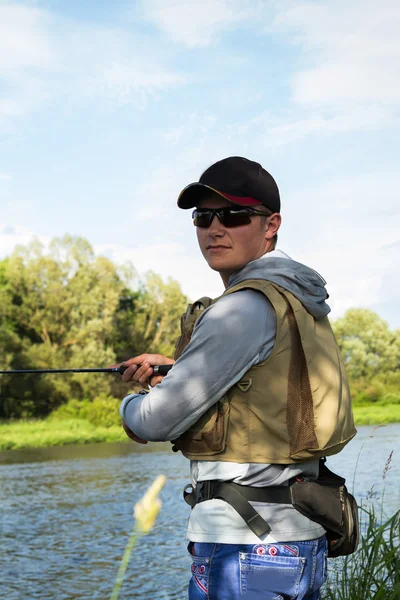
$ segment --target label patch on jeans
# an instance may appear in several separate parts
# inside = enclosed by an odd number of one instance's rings
[[[192,576],[190,585],[192,585],[205,594],[208,594],[209,563],[209,557],[200,557],[192,556],[192,564],[191,568]]]
[[[258,555],[261,556],[268,554],[271,556],[299,556],[299,550],[298,546],[289,544],[256,544],[253,548],[253,552]]]

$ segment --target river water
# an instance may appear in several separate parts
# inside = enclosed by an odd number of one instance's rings
[[[182,488],[188,481],[188,463],[181,455],[171,452],[169,444],[150,444],[143,446],[128,442],[116,444],[104,444],[6,452],[0,454],[0,600],[29,600],[110,599],[118,568],[132,527],[132,507],[159,473],[167,475],[167,483],[161,494],[163,506],[155,528],[141,542],[132,555],[119,596],[120,600],[139,598],[143,600],[181,600],[185,598],[191,560],[186,552],[185,527],[189,509],[181,497]],[[377,428],[360,427],[358,435],[340,454],[328,460],[328,466],[345,476],[350,490],[354,488],[359,502],[374,502],[380,511],[384,491],[384,511],[389,516],[400,507],[400,423]],[[385,465],[392,450],[393,455],[388,472],[383,476]]]

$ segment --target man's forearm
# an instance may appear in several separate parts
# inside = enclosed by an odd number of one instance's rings
[[[275,340],[276,322],[275,313],[262,295],[252,291],[246,291],[228,296],[208,310],[207,320],[200,318],[193,335],[192,340],[166,377],[147,394],[130,394],[123,401],[121,408],[121,415],[128,427],[139,437],[151,441],[166,441],[175,439],[196,422],[207,409],[218,401],[247,371],[252,365],[265,359],[272,349]],[[224,353],[220,352],[222,336],[224,340]],[[261,315],[254,320],[254,314]]]

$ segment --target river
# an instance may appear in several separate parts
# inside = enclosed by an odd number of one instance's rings
[[[167,476],[167,483],[161,494],[163,506],[155,528],[143,539],[131,558],[119,596],[120,600],[139,598],[143,600],[181,600],[185,598],[191,560],[186,552],[185,525],[189,510],[180,495],[188,479],[188,463],[181,455],[171,452],[169,444],[150,444],[143,446],[128,442],[14,451],[0,453],[0,600],[47,600],[94,599],[105,600],[110,598],[118,569],[132,525],[133,506],[157,475],[162,473]],[[380,511],[384,491],[384,511],[388,516],[400,508],[400,423],[374,429],[370,427],[359,427],[357,437],[338,455],[329,459],[328,466],[345,476],[350,490],[355,489],[358,502],[374,501]],[[383,478],[384,468],[391,451],[393,455],[387,475]]]

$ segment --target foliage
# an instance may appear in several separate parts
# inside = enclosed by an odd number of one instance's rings
[[[179,333],[179,315],[184,311],[187,301],[176,281],[168,280],[166,284],[159,276],[149,273],[138,289],[133,290],[134,269],[129,266],[118,268],[107,258],[95,255],[91,246],[85,239],[66,235],[62,239],[54,238],[47,252],[38,241],[16,249],[10,257],[0,263],[0,369],[104,367],[143,352],[172,354],[175,340]],[[24,418],[45,416],[71,399],[92,401],[96,398],[113,396],[121,398],[126,392],[126,384],[119,383],[118,376],[73,373],[64,375],[49,374],[37,376],[28,375],[0,376],[0,418]],[[99,416],[104,412],[97,399],[96,408]]]
[[[357,414],[359,424],[366,424],[388,422],[398,419],[400,402],[400,330],[391,331],[385,321],[372,311],[367,309],[350,309],[344,316],[333,323],[333,329],[346,365],[354,407]],[[374,418],[380,419],[374,422]]]
[[[132,302],[132,308],[130,314],[130,322],[125,322],[125,337],[129,339],[130,348],[134,350],[135,354],[140,354],[146,352],[159,353],[165,356],[173,356],[175,343],[180,331],[180,317],[186,309],[187,299],[182,293],[179,284],[169,277],[166,284],[160,276],[150,271],[143,282],[137,295],[123,298],[125,302]],[[118,332],[120,340],[124,333],[119,326]]]
[[[122,423],[119,414],[120,400],[113,397],[103,394],[91,401],[87,400],[79,400],[73,399],[64,404],[54,411],[48,418],[54,420],[83,419],[96,426],[107,427],[118,426]]]
[[[400,404],[400,371],[385,372],[368,379],[362,378],[351,381],[351,385],[353,401],[356,405],[369,405],[373,404],[388,405]]]
[[[175,339],[179,336],[180,316],[186,309],[187,300],[176,280],[165,280],[150,270],[137,285],[134,267],[129,265],[119,268],[104,256],[97,256],[85,238],[67,236],[53,239],[47,251],[38,241],[16,249],[11,256],[0,262],[0,369],[103,367],[146,352],[173,356]],[[397,418],[400,399],[400,331],[391,331],[379,316],[367,309],[352,309],[332,325],[349,374],[353,403],[362,423],[368,422],[372,414],[385,423]],[[127,387],[117,375],[72,373],[64,375],[5,375],[0,378],[0,419],[44,417],[74,399],[81,404],[81,415],[93,403],[91,420],[114,422],[112,417],[106,416],[112,397],[121,399],[127,392]],[[71,403],[65,410],[76,416]]]
[[[345,316],[334,323],[333,327],[338,344],[346,364],[347,372],[353,381],[361,378],[370,379],[378,375],[383,376],[388,373],[400,370],[400,330],[391,331],[386,322],[370,309],[351,309],[346,312]]]
[[[395,404],[383,405],[379,404],[370,405],[354,406],[354,417],[356,426],[365,425],[372,425],[385,424],[397,422],[400,422],[400,404]]]

